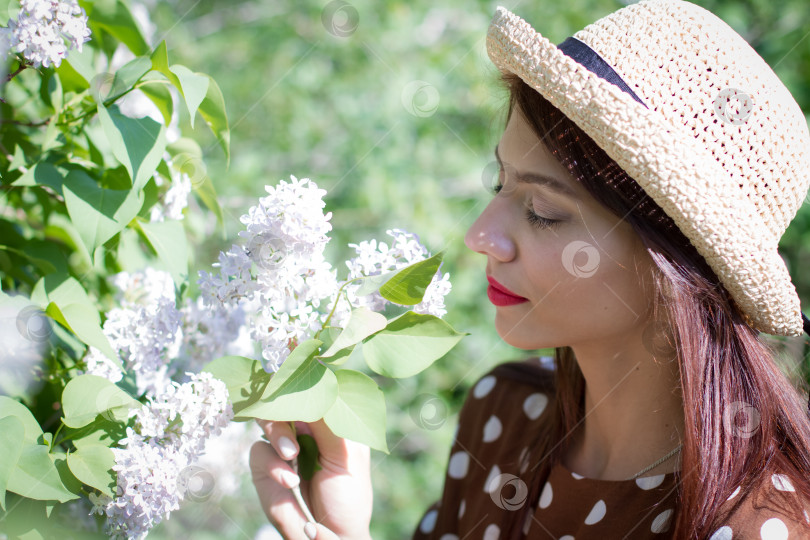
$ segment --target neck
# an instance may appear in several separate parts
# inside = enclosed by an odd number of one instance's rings
[[[678,363],[673,352],[653,356],[639,340],[612,344],[584,344],[572,348],[585,380],[585,417],[572,434],[572,441],[562,460],[570,470],[587,477],[606,480],[623,480],[629,478],[667,454],[681,444],[683,429],[683,408],[679,385]],[[643,476],[662,474],[679,470],[677,455],[646,472]]]

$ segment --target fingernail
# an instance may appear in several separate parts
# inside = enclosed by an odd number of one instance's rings
[[[290,471],[281,471],[280,475],[283,482],[287,488],[293,488],[300,484],[300,480],[299,476],[294,473]]]
[[[278,441],[278,446],[283,458],[286,459],[291,459],[295,455],[296,451],[295,445],[292,440],[286,437],[280,437]]]
[[[315,525],[311,522],[307,522],[304,527],[304,531],[306,536],[311,540],[313,540],[316,538],[317,532]]]

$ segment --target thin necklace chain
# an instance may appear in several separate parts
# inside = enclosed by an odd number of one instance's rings
[[[679,444],[676,448],[663,457],[652,464],[646,467],[627,480],[633,480],[639,477],[643,474],[649,471],[671,458],[678,453],[681,449],[683,445]]]

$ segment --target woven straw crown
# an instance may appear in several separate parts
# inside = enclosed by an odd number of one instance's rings
[[[803,329],[798,297],[786,267],[777,250],[779,240],[796,213],[810,185],[810,135],[804,115],[788,91],[766,63],[732,28],[707,10],[682,0],[650,0],[627,6],[590,25],[573,35],[608,63],[641,101],[577,63],[517,16],[499,7],[487,33],[487,51],[499,70],[515,73],[578,125],[625,170],[672,219],[710,265],[752,326],[769,334],[800,335]]]

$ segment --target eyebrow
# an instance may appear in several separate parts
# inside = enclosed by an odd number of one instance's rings
[[[577,193],[569,186],[558,179],[548,175],[528,172],[521,173],[515,170],[515,178],[518,182],[535,184],[547,187],[557,193],[576,199],[578,199]],[[496,145],[494,151],[495,156],[500,166],[503,167],[503,163],[499,155],[498,145]]]

